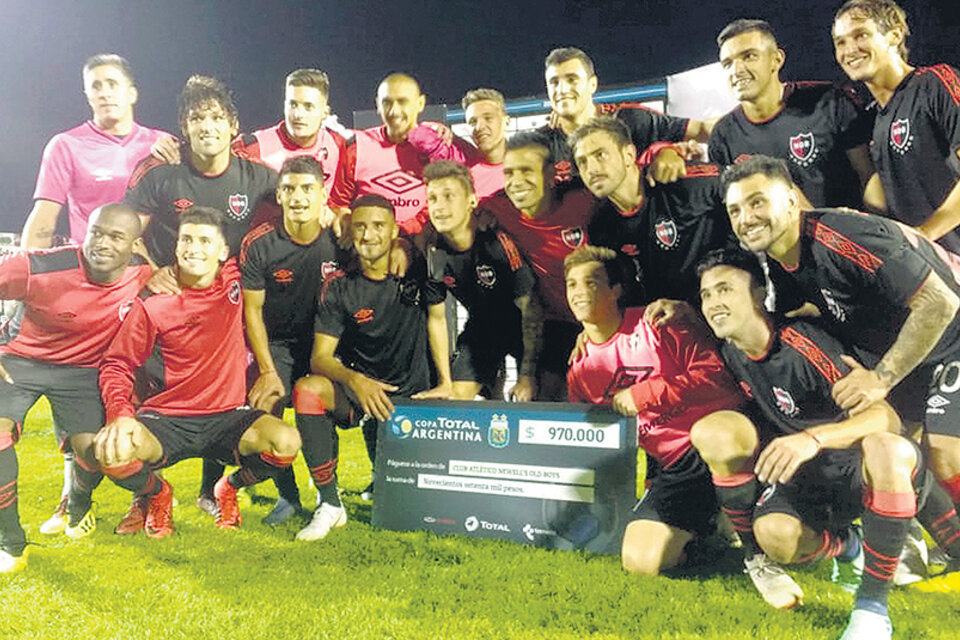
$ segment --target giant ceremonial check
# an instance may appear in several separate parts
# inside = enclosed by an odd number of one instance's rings
[[[380,425],[375,473],[376,495],[373,511],[373,525],[392,530],[421,530],[505,539],[541,547],[619,553],[622,535],[636,501],[637,445],[635,421],[612,412],[609,408],[586,405],[543,403],[510,404],[499,402],[398,401],[392,419]]]

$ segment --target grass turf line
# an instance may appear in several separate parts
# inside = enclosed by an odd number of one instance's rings
[[[58,502],[62,473],[47,405],[42,401],[30,416],[17,450],[20,462],[20,511],[29,539],[42,545],[34,548],[25,572],[0,578],[0,638],[193,639],[197,638],[504,639],[727,639],[762,638],[799,640],[836,638],[845,625],[853,598],[828,582],[829,565],[790,570],[806,592],[805,605],[796,612],[777,612],[763,603],[739,568],[736,551],[726,552],[716,566],[698,568],[686,577],[641,578],[624,574],[616,557],[534,549],[509,543],[416,532],[379,532],[370,526],[370,507],[349,494],[344,499],[351,521],[322,542],[298,543],[292,540],[304,519],[273,528],[261,524],[276,495],[271,483],[259,486],[239,532],[221,532],[194,505],[200,472],[199,461],[185,461],[164,472],[180,501],[174,512],[177,534],[161,541],[112,535],[112,529],[129,505],[129,495],[106,480],[94,494],[99,529],[81,541],[43,537],[36,530]],[[896,638],[956,639],[960,625],[960,593],[929,594],[898,590],[890,598]],[[356,493],[368,483],[370,470],[359,429],[341,432],[341,487]],[[295,465],[304,505],[313,505],[314,494],[301,458]]]

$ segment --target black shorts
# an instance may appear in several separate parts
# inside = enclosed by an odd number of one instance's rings
[[[85,433],[96,433],[105,423],[105,414],[99,391],[97,368],[62,365],[6,354],[2,358],[2,364],[15,382],[10,384],[0,379],[0,415],[22,425],[25,415],[42,394],[47,397],[51,405],[56,435],[61,448],[65,449],[69,436]]]
[[[935,367],[930,365],[922,365],[914,370],[895,387],[891,390],[887,397],[887,401],[894,408],[905,423],[925,423],[925,411],[929,414],[929,400],[933,393],[931,389],[934,384],[934,373]]]
[[[550,372],[565,377],[568,369],[568,360],[576,342],[577,337],[582,330],[582,325],[558,320],[545,320],[543,324],[543,345],[538,362],[538,372]]]
[[[277,373],[287,392],[286,396],[279,400],[274,408],[292,406],[292,392],[296,381],[310,373],[310,360],[312,349],[312,342],[275,341],[267,344]],[[254,358],[250,371],[248,389],[254,383],[259,375],[259,370]]]
[[[519,325],[515,327],[487,322],[471,318],[457,338],[455,353],[451,369],[453,380],[475,382],[489,389],[495,386],[498,373],[507,354],[512,355],[519,364],[523,354],[523,344]]]
[[[160,442],[163,450],[161,461],[155,467],[160,468],[170,466],[184,459],[197,457],[219,461],[224,464],[240,464],[238,445],[243,435],[257,419],[266,414],[260,410],[244,406],[230,411],[203,415],[181,416],[162,415],[154,412],[139,412],[136,417]]]
[[[923,416],[924,431],[930,433],[960,437],[960,357],[946,360],[931,368],[925,368],[928,375],[926,392],[924,396],[916,395],[915,401],[921,397],[925,398],[925,412]]]
[[[719,506],[709,469],[696,450],[691,448],[670,467],[662,468],[651,481],[646,492],[633,509],[635,519],[656,521],[704,537],[714,532]]]

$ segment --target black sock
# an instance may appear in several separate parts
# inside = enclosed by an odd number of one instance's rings
[[[300,497],[298,488],[296,482],[295,474],[292,465],[282,470],[273,479],[274,483],[277,487],[279,496],[291,504],[299,508],[300,504]]]
[[[932,473],[928,470],[929,478],[926,482],[926,495],[922,506],[917,513],[917,519],[938,545],[953,558],[960,558],[960,523],[955,506],[950,498],[933,477]]]
[[[856,608],[866,609],[881,615],[887,615],[887,603],[888,595],[909,528],[912,516],[900,517],[879,514],[869,508],[864,511],[862,516],[863,528],[864,569],[856,598]]]
[[[369,459],[371,463],[371,468],[375,467],[376,452],[377,444],[379,422],[370,415],[364,421],[362,425],[362,429]]]
[[[92,491],[102,482],[103,475],[95,464],[82,458],[81,456],[74,454],[70,461],[72,480],[68,497],[68,513],[73,524],[86,514],[92,503]]]
[[[760,490],[760,484],[752,472],[744,472],[725,476],[712,476],[718,498],[723,511],[728,517],[741,540],[745,556],[749,558],[756,554],[761,552],[753,531],[753,513]]]
[[[336,473],[339,438],[332,419],[326,414],[306,414],[298,412],[295,418],[301,435],[303,456],[322,500],[336,506],[340,506]]]
[[[225,470],[223,465],[218,461],[204,458],[202,465],[202,475],[200,491],[200,495],[213,495],[214,487],[223,475]]]
[[[268,452],[263,452],[240,457],[241,467],[235,472],[229,476],[229,482],[236,489],[256,484],[270,478],[274,478],[284,469],[289,468],[295,456],[286,457],[276,456]]]
[[[110,478],[119,486],[130,491],[135,495],[149,497],[159,492],[162,486],[162,481],[145,462],[137,460],[125,465],[102,468],[103,473]]]
[[[17,488],[18,462],[13,443],[12,437],[8,443],[5,439],[1,444],[0,455],[0,544],[3,550],[15,556],[21,555],[26,544],[26,536],[19,519],[18,508],[18,492]]]

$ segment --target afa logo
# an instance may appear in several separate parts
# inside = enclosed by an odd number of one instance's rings
[[[493,414],[487,433],[487,440],[489,445],[495,448],[503,448],[507,446],[510,440],[509,423],[506,414]]]
[[[238,194],[233,194],[228,197],[228,214],[233,218],[238,219],[242,219],[248,211],[248,196],[245,194],[236,193]]]
[[[658,243],[662,248],[670,250],[676,247],[678,239],[678,231],[675,222],[670,219],[661,219],[655,225],[654,230],[656,239]]]
[[[895,151],[902,155],[909,150],[912,145],[913,137],[910,130],[910,124],[908,118],[894,120],[891,124],[889,137],[891,145]]]
[[[228,299],[232,304],[236,305],[240,303],[241,299],[241,287],[238,281],[234,281],[230,284],[227,295]]]
[[[809,167],[819,155],[814,135],[810,132],[797,134],[789,138],[789,149],[791,160],[795,163],[803,167]]]
[[[476,270],[477,280],[480,285],[488,289],[493,287],[496,282],[496,272],[490,265],[477,265]]]
[[[777,406],[785,415],[792,417],[796,416],[800,412],[789,392],[779,387],[774,386],[772,389]]]
[[[132,299],[125,302],[118,307],[118,312],[119,318],[121,322],[126,318],[132,308],[135,300]]]
[[[294,280],[294,273],[289,269],[279,269],[272,274],[276,283],[281,284],[291,284]]]
[[[190,200],[185,198],[180,198],[173,201],[172,205],[178,215],[183,213],[187,209],[195,204]]]
[[[414,425],[410,419],[402,415],[397,415],[392,419],[390,427],[392,434],[399,439],[405,439],[410,437],[414,429]]]
[[[374,311],[369,308],[361,308],[352,315],[357,324],[365,324],[371,322],[374,318]]]
[[[583,243],[584,235],[582,228],[578,227],[572,227],[561,230],[561,238],[565,245],[574,249],[578,247]]]

